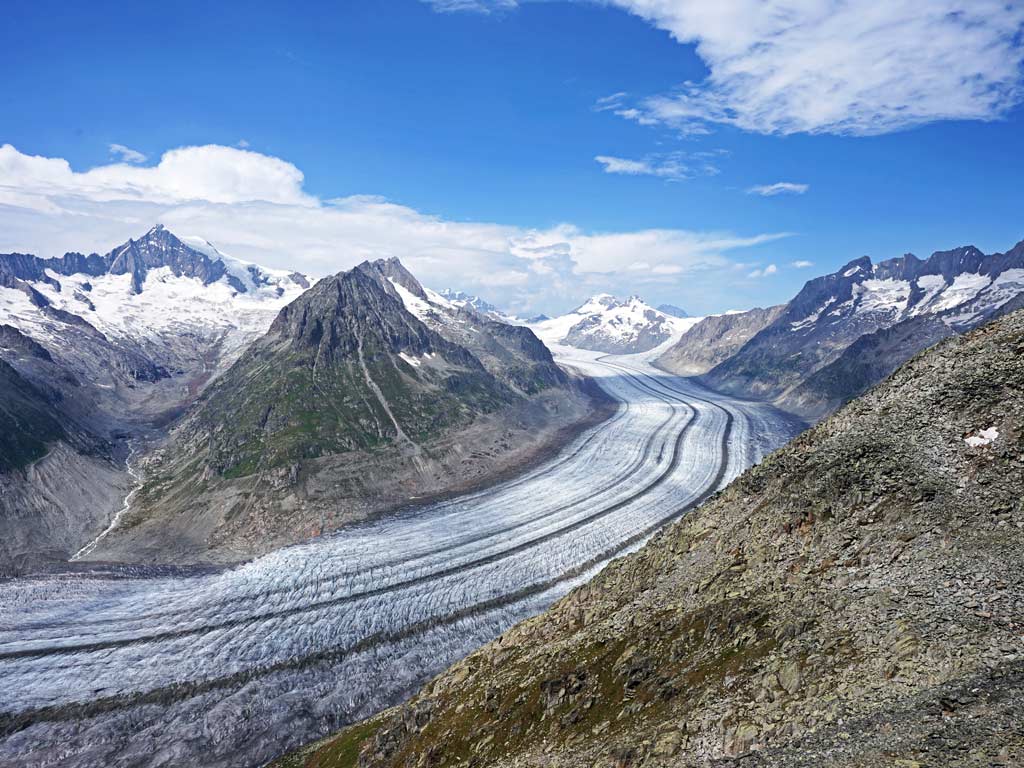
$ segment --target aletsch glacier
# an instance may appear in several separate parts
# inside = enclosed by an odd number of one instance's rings
[[[436,672],[521,619],[538,612],[620,554],[636,547],[661,525],[703,499],[791,436],[799,426],[769,406],[724,397],[650,367],[654,355],[610,356],[559,347],[559,361],[591,376],[622,405],[611,419],[581,435],[555,458],[518,478],[484,491],[353,527],[338,534],[279,551],[230,570],[194,575],[133,575],[133,571],[43,576],[8,582],[0,594],[0,766],[68,766],[255,765],[398,700]]]

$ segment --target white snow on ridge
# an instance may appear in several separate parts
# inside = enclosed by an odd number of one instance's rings
[[[32,283],[32,287],[46,298],[53,307],[81,317],[107,337],[168,349],[174,348],[182,337],[193,336],[220,341],[220,366],[229,365],[244,348],[267,331],[280,309],[306,290],[285,271],[252,266],[262,280],[255,282],[247,262],[226,257],[209,244],[196,238],[187,238],[189,246],[223,262],[227,270],[246,286],[247,292],[237,291],[225,277],[206,285],[198,278],[175,275],[169,266],[148,270],[140,294],[133,293],[131,274],[93,276],[82,273],[70,275],[50,274],[60,285],[60,290],[45,282]],[[68,344],[62,321],[48,317],[19,290],[0,287],[0,322],[12,325],[33,338],[54,349]]]
[[[529,326],[540,339],[550,346],[562,344],[570,334],[575,333],[598,344],[610,343],[620,345],[635,343],[646,330],[678,339],[684,333],[698,323],[702,318],[677,318],[658,311],[634,295],[624,301],[608,294],[599,294],[592,297],[570,313]],[[585,342],[577,340],[576,344],[580,346]]]
[[[392,278],[387,278],[398,294],[406,310],[428,325],[437,321],[437,313],[435,308],[428,302],[420,298],[407,289]]]
[[[911,290],[910,282],[892,279],[867,279],[853,286],[853,294],[856,300],[856,312],[883,312],[899,315],[906,310]]]
[[[274,286],[291,282],[291,271],[264,267],[257,264],[230,256],[222,252],[202,237],[194,236],[183,236],[178,238],[190,248],[224,264],[226,271],[240,281],[248,291],[266,290],[266,286],[256,284],[253,279],[252,270],[254,270]]]
[[[939,312],[951,309],[973,299],[984,289],[988,287],[991,282],[991,278],[985,275],[970,273],[964,273],[956,276],[952,284],[943,291],[941,295],[931,308],[932,312]]]

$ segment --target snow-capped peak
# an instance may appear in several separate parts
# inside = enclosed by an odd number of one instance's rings
[[[613,353],[632,353],[645,352],[682,333],[694,324],[695,318],[682,319],[670,316],[652,307],[637,296],[631,296],[624,300],[607,293],[594,295],[568,314],[534,324],[530,326],[541,339],[550,344],[564,344],[580,348]]]

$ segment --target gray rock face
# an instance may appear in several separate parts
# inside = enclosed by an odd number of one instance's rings
[[[47,564],[65,562],[106,527],[114,510],[118,509],[135,482],[125,471],[123,462],[108,456],[82,453],[62,439],[49,444],[46,455],[33,463],[0,474],[0,577],[33,571]]]
[[[959,766],[1018,765],[1024,758],[1024,658],[1018,636],[1024,611],[1024,353],[1024,312],[1018,311],[959,337],[948,338],[896,371],[889,379],[751,469],[705,505],[655,536],[642,550],[615,561],[540,617],[524,622],[428,683],[411,701],[278,763],[282,766],[341,766],[336,755],[357,755],[360,768],[408,765],[409,756],[425,756],[436,766],[471,760],[486,766],[758,766]]]
[[[757,308],[747,311],[706,317],[686,332],[679,342],[658,359],[658,365],[671,372],[686,376],[704,374],[736,353],[755,335],[779,317],[784,309],[784,304],[766,309]]]

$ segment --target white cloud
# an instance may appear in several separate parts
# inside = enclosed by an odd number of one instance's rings
[[[813,266],[815,264],[813,262],[806,260],[798,260],[791,263],[791,266],[798,269],[808,268]]]
[[[763,268],[755,269],[748,273],[748,278],[761,278],[776,274],[779,270],[775,264],[770,264]]]
[[[714,153],[693,153],[673,152],[669,153],[649,155],[639,160],[605,155],[596,155],[595,160],[602,165],[605,173],[627,175],[648,175],[672,181],[679,181],[701,175],[715,175],[720,171],[710,160]]]
[[[756,194],[762,196],[775,196],[781,194],[803,194],[809,190],[809,184],[786,182],[778,182],[767,185],[758,185],[751,187],[746,190],[747,194]]]
[[[444,13],[459,12],[473,12],[486,14],[498,11],[515,9],[518,5],[517,0],[422,0],[436,11]]]
[[[177,203],[193,200],[221,203],[260,201],[291,205],[316,205],[316,200],[302,192],[304,176],[294,165],[274,157],[230,147],[215,145],[182,148],[165,152],[156,166],[141,167],[118,164],[102,166],[83,172],[74,172],[65,159],[24,155],[8,144],[0,147],[0,203],[4,203],[4,195],[34,195],[44,202],[59,194],[79,195],[95,201],[135,200],[160,203]]]
[[[295,269],[316,275],[338,272],[366,259],[398,256],[428,285],[472,290],[513,311],[560,311],[599,291],[627,293],[645,286],[712,311],[730,302],[736,274],[729,253],[779,239],[786,233],[739,236],[732,233],[658,229],[623,232],[586,232],[568,223],[540,230],[486,222],[451,221],[376,197],[360,196],[323,200],[305,193],[300,169],[278,158],[221,146],[188,147],[167,151],[155,166],[139,168],[116,163],[77,173],[64,159],[29,156],[8,145],[0,147],[0,252],[19,251],[51,256],[71,250],[102,252],[160,222],[181,235],[202,235],[226,253],[270,266]]]
[[[846,135],[881,134],[939,120],[996,120],[1022,100],[1024,3],[1008,0],[714,0],[592,0],[615,5],[670,33],[680,44],[693,45],[710,72],[702,82],[683,82],[676,91],[629,102],[624,92],[603,98],[595,107],[646,125],[667,125],[686,134],[708,133],[708,124],[728,124],[749,131],[772,134],[827,133]]]
[[[148,158],[142,153],[123,145],[114,143],[109,145],[109,151],[112,157],[117,157],[123,162],[136,164],[145,162]]]

